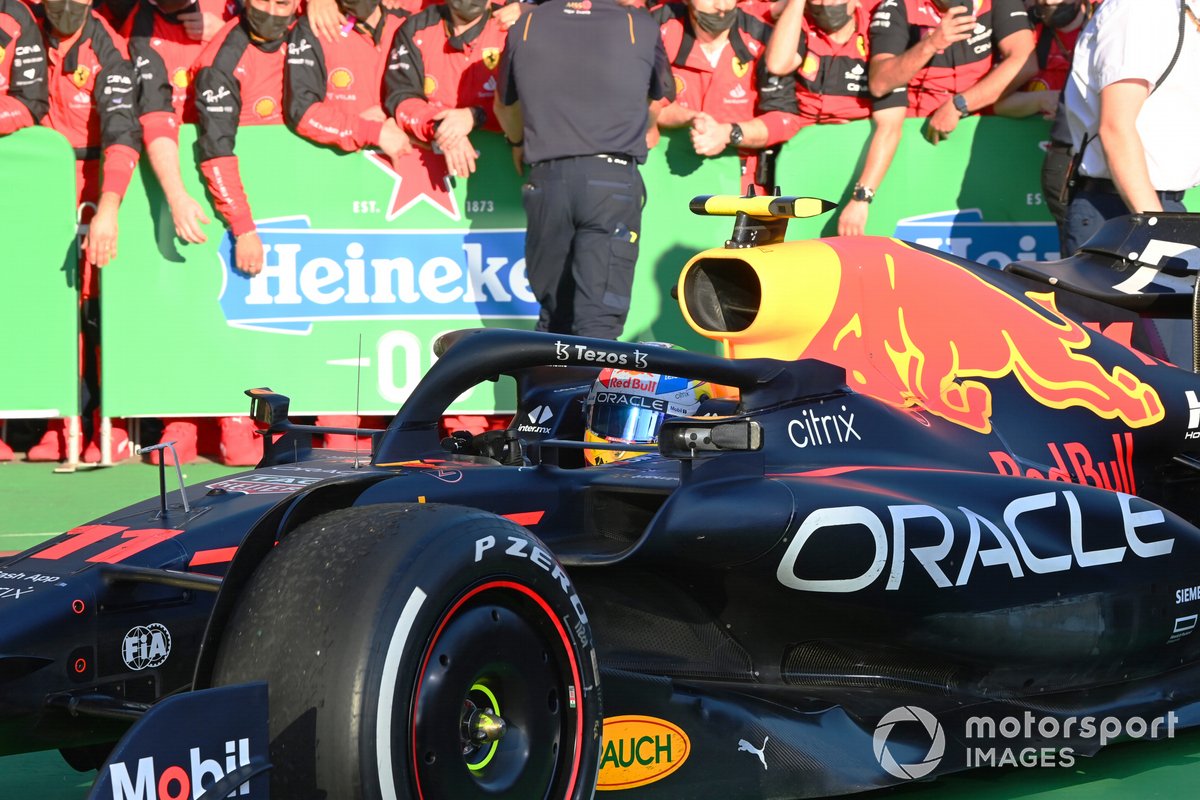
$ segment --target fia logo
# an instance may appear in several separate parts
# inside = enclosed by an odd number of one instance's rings
[[[166,627],[158,623],[152,623],[147,626],[138,626],[133,628],[125,635],[122,645],[122,658],[128,668],[135,671],[158,667],[166,661],[171,651],[171,635]]]

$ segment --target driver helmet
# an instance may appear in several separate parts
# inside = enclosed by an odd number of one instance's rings
[[[663,421],[667,418],[694,415],[703,400],[710,398],[715,394],[709,383],[653,373],[607,368],[600,373],[586,399],[586,425],[584,437],[586,443],[655,444]],[[585,448],[584,453],[587,465],[601,465],[645,454],[635,451]]]

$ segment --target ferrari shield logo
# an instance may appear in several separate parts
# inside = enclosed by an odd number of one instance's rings
[[[731,62],[733,73],[740,78],[745,76],[749,70],[750,66],[750,62],[744,62],[735,56]]]
[[[84,65],[79,65],[71,75],[71,79],[77,88],[83,88],[86,84],[91,73],[89,68]]]
[[[500,52],[499,48],[489,47],[491,48],[484,48],[482,54],[482,61],[488,70],[496,70],[500,59]]]
[[[5,48],[2,46],[0,46],[0,62],[3,62],[6,52]]]
[[[437,82],[431,75],[426,75],[423,86],[424,92],[427,97],[431,97],[437,90]]]
[[[867,43],[866,38],[863,34],[858,34],[856,43],[858,51],[861,57],[865,59],[867,56]]]

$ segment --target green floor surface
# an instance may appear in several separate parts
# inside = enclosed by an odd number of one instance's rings
[[[1107,748],[1094,758],[1078,757],[1073,768],[981,769],[955,776],[859,796],[866,798],[908,800],[1171,800],[1200,795],[1200,729],[1182,732],[1173,740],[1162,742],[1129,742]],[[81,470],[72,474],[54,474],[52,465],[17,463],[0,464],[0,551],[18,550],[124,505],[155,495],[159,486],[157,468],[132,462],[108,469]],[[49,752],[0,758],[0,800],[84,800],[95,773],[78,773],[67,766],[56,752]],[[186,483],[205,481],[241,470],[200,462],[184,468]],[[173,469],[168,471],[168,487],[176,485]]]

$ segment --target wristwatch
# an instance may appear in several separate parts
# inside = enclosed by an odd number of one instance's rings
[[[964,118],[970,115],[970,111],[966,100],[961,94],[955,94],[952,99],[952,102],[956,110],[960,113],[960,117]]]
[[[736,146],[740,146],[744,139],[744,133],[740,125],[734,122],[731,126],[730,136],[729,140],[731,145]]]
[[[481,128],[487,123],[487,115],[485,110],[479,106],[471,106],[470,109],[472,116],[474,129]]]
[[[875,196],[875,190],[864,186],[860,184],[856,184],[853,189],[851,199],[855,201],[864,202],[870,204]]]

